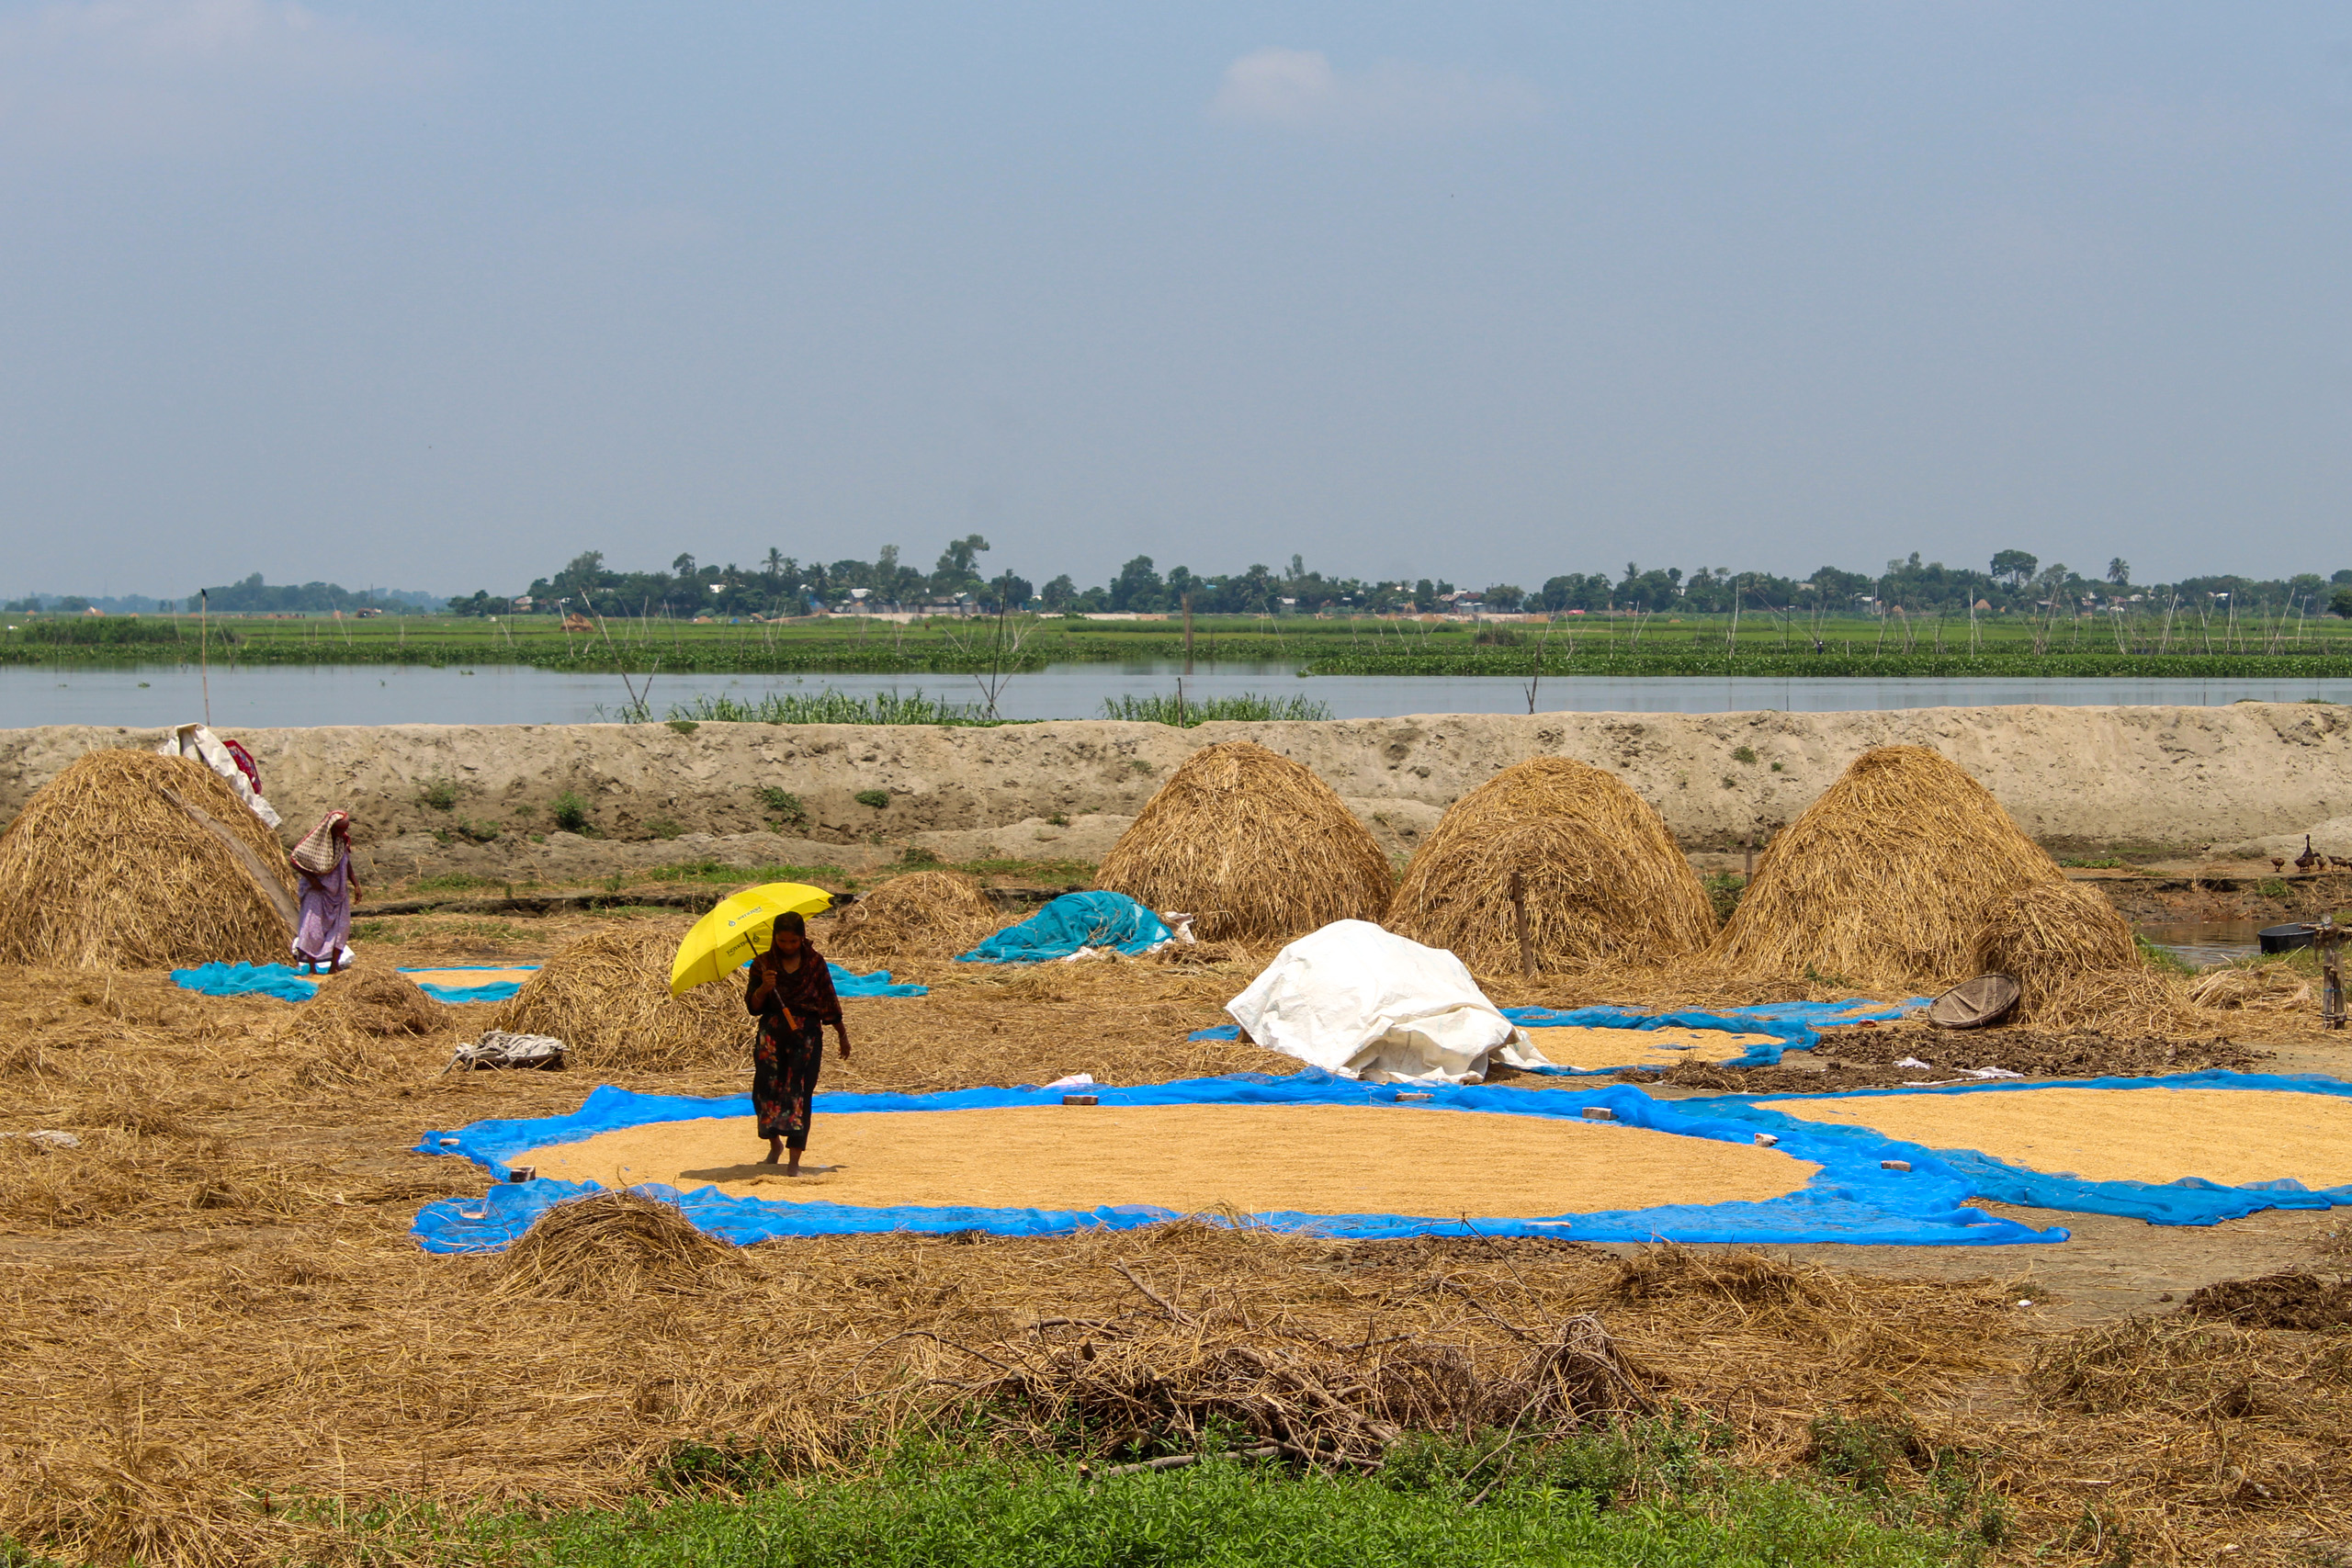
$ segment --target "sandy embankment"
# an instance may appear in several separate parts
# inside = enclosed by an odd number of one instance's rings
[[[1408,853],[1451,802],[1508,764],[1542,753],[1572,757],[1611,769],[1659,808],[1687,851],[1732,851],[1791,820],[1865,748],[1895,742],[1934,746],[1986,784],[2031,836],[2055,850],[2232,848],[2352,813],[2352,710],[2320,705],[2241,704],[2220,707],[1986,707],[1820,714],[1442,716],[1315,723],[1206,725],[1193,730],[1113,721],[1060,721],[989,729],[706,724],[683,736],[663,725],[338,727],[241,732],[290,828],[336,805],[353,810],[380,869],[398,874],[463,869],[557,878],[699,857],[757,863],[872,864],[912,842],[945,856],[1096,859],[1171,770],[1201,744],[1250,738],[1297,760],[1333,784],[1394,854]],[[87,727],[0,730],[0,820],[85,750],[154,741],[160,731]],[[552,806],[567,791],[584,801],[598,840],[553,831]],[[777,834],[767,789],[796,795],[806,818]],[[455,784],[455,804],[440,810],[426,797],[436,782]],[[499,832],[487,845],[451,833],[461,824]]]

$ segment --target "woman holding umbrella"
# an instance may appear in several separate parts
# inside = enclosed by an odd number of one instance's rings
[[[759,1134],[770,1143],[764,1163],[786,1162],[785,1175],[797,1177],[811,1117],[811,1103],[821,1064],[824,1025],[831,1023],[838,1037],[842,1059],[851,1059],[851,1043],[827,963],[808,940],[803,915],[788,911],[775,918],[767,949],[750,962],[745,999],[746,1010],[760,1019],[754,1051],[753,1099]]]

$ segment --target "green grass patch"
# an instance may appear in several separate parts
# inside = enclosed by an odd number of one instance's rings
[[[359,944],[378,943],[398,945],[407,941],[410,933],[404,922],[395,919],[378,919],[355,920],[350,929],[350,941]]]
[[[1888,1522],[1871,1498],[1786,1482],[1745,1482],[1707,1462],[1691,1467],[1662,1495],[1612,1506],[1614,1495],[1633,1479],[1623,1445],[1605,1438],[1569,1444],[1472,1474],[1453,1451],[1435,1463],[1394,1462],[1377,1476],[1300,1474],[1283,1467],[1215,1457],[1192,1468],[1087,1481],[1067,1460],[907,1460],[875,1476],[774,1483],[741,1495],[548,1517],[515,1514],[463,1528],[464,1544],[491,1562],[581,1568],[1496,1568],[1521,1564],[1710,1568],[1804,1562],[1834,1568],[1918,1568],[1966,1560],[1971,1546],[1955,1532]]]
[[[817,693],[771,692],[749,703],[725,694],[707,694],[671,708],[670,719],[673,728],[682,722],[734,722],[738,723],[988,726],[1001,721],[988,719],[980,707],[926,697],[920,690],[903,696],[892,692],[860,696],[828,688]]]
[[[549,807],[550,816],[560,829],[585,836],[590,834],[592,829],[588,803],[576,791],[568,789],[560,793],[551,802]]]
[[[511,886],[503,880],[460,872],[441,874],[419,879],[409,885],[410,891],[419,893],[467,891],[506,887]]]
[[[637,875],[647,881],[709,886],[758,886],[775,882],[842,883],[846,874],[837,866],[768,865],[752,868],[704,859],[653,868]]]
[[[1736,874],[1713,873],[1702,875],[1702,880],[1719,923],[1729,919],[1744,894],[1747,879]]]
[[[1184,728],[1217,721],[1319,721],[1332,717],[1329,704],[1299,695],[1282,697],[1246,693],[1237,695],[1203,699],[1184,697],[1177,694],[1105,698],[1101,716],[1106,719],[1149,722]]]
[[[806,823],[808,815],[805,805],[797,795],[778,786],[760,786],[755,793],[773,826],[797,826]]]
[[[2199,973],[2198,968],[2171,949],[2153,942],[2135,931],[2134,942],[2142,958],[2150,967],[2161,973],[2188,976]]]
[[[2112,856],[2091,858],[2061,858],[2058,863],[2062,867],[2091,869],[2127,869],[2127,863],[2119,857]]]
[[[1091,886],[1098,869],[1093,863],[1062,859],[991,858],[958,863],[952,869],[978,877],[1005,876],[1023,878],[1042,885]]]
[[[856,803],[876,809],[886,809],[890,803],[890,797],[886,790],[876,788],[858,791],[853,797]]]

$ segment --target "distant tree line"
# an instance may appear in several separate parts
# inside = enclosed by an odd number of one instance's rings
[[[631,615],[780,615],[858,604],[898,610],[960,606],[992,614],[1001,605],[1046,613],[1171,613],[1188,604],[1195,614],[1385,613],[1407,611],[1729,613],[1736,609],[1818,615],[2042,613],[2126,604],[2231,604],[2242,611],[2352,614],[2352,570],[2265,580],[2225,574],[2134,584],[2129,562],[2118,557],[2096,578],[2016,548],[1999,551],[1982,570],[1924,560],[1917,551],[1872,574],[1824,566],[1803,579],[1718,567],[1646,569],[1629,561],[1622,574],[1570,572],[1547,577],[1532,591],[1511,581],[1461,588],[1442,579],[1370,581],[1308,570],[1296,554],[1283,570],[1256,563],[1238,574],[1201,575],[1180,564],[1163,574],[1149,556],[1134,557],[1106,583],[1082,588],[1067,573],[1038,585],[1013,572],[989,573],[980,559],[991,546],[972,533],[948,544],[929,572],[906,564],[897,546],[884,546],[873,560],[802,561],[773,548],[753,566],[704,564],[682,553],[666,571],[620,571],[608,567],[602,552],[586,550],[526,590],[534,612]],[[483,591],[448,604],[456,614],[506,614],[514,598]]]

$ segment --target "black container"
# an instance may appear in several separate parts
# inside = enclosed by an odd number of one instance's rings
[[[2294,922],[2262,929],[2258,934],[2261,951],[2266,954],[2275,954],[2313,947],[2316,925],[2306,922]]]

